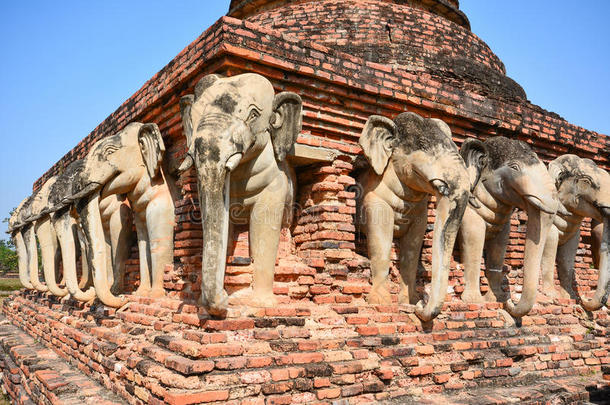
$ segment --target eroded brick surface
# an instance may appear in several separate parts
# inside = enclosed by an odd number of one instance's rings
[[[20,329],[10,324],[5,317],[0,315],[0,366],[2,370],[2,386],[7,393],[15,403],[24,404],[79,404],[102,405],[123,404],[127,402],[114,394],[99,383],[90,378],[69,364],[56,353],[38,342]]]
[[[146,402],[183,404],[216,401],[235,403],[275,403],[284,401],[291,403],[348,399],[352,402],[391,400],[398,398],[433,400],[437,394],[452,397],[457,391],[489,388],[496,398],[514,398],[521,390],[506,391],[501,387],[525,386],[524,392],[536,392],[548,386],[548,381],[567,387],[565,398],[586,399],[587,387],[603,388],[610,364],[609,316],[607,310],[588,315],[573,301],[537,304],[519,327],[496,303],[480,304],[447,303],[441,315],[431,323],[422,325],[414,314],[414,306],[369,306],[360,298],[348,304],[322,304],[306,303],[286,305],[280,309],[256,310],[236,306],[224,321],[211,320],[202,310],[181,307],[168,309],[156,318],[160,328],[135,315],[150,312],[152,308],[172,308],[172,300],[135,299],[118,313],[68,300],[63,302],[41,293],[20,292],[4,302],[3,311],[11,322],[59,354],[85,375],[132,403]],[[21,365],[36,357],[58,356],[50,350],[35,352],[29,344],[31,338],[21,332],[25,343],[12,343],[3,370],[11,370],[11,361]],[[67,385],[45,366],[28,369],[39,378],[41,387],[54,392]],[[197,312],[203,326],[177,321],[184,310]],[[347,321],[356,316],[364,320],[355,324]]]

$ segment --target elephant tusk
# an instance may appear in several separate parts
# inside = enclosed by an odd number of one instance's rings
[[[431,181],[431,183],[439,193],[442,196],[447,196],[450,194],[448,186],[445,182],[439,179],[435,179]]]
[[[243,156],[243,154],[242,153],[238,153],[233,155],[227,160],[226,167],[229,172],[233,171],[237,166],[241,160]]]

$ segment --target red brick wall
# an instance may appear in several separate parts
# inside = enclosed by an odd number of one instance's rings
[[[281,259],[301,263],[306,267],[289,277],[278,274],[278,292],[292,298],[319,296],[324,289],[311,284],[307,277],[314,267],[322,279],[331,274],[344,284],[356,277],[366,291],[367,273],[364,249],[355,250],[354,197],[346,188],[355,182],[350,176],[351,161],[360,151],[356,141],[368,115],[379,114],[391,117],[406,110],[444,119],[451,127],[456,142],[460,144],[465,137],[510,136],[527,141],[546,162],[563,153],[573,153],[596,160],[603,167],[609,168],[607,138],[568,123],[559,117],[526,102],[517,103],[485,98],[477,93],[436,81],[429,75],[407,72],[399,67],[373,63],[317,44],[267,31],[254,24],[225,17],[190,45],[38,181],[36,187],[52,174],[56,174],[74,158],[83,156],[96,140],[115,132],[131,121],[156,122],[162,131],[167,148],[165,167],[168,171],[179,164],[186,149],[181,125],[178,102],[180,97],[191,92],[196,82],[205,74],[213,72],[232,75],[248,71],[259,72],[273,81],[277,91],[290,90],[302,95],[304,106],[303,131],[297,142],[336,150],[338,157],[334,164],[298,168],[298,200],[302,204],[292,231],[293,241],[286,232]],[[171,181],[176,187],[176,264],[166,274],[166,287],[173,297],[192,299],[199,295],[201,240],[200,224],[192,218],[198,218],[196,183],[191,171]],[[230,255],[227,286],[243,287],[248,284],[247,232],[237,236],[234,254]],[[521,240],[515,238],[510,249],[511,265],[519,268]],[[136,283],[138,263],[135,247],[128,277],[133,287]],[[332,287],[331,295],[342,291],[343,286]],[[430,256],[424,250],[424,262]],[[305,286],[310,286],[304,297]]]

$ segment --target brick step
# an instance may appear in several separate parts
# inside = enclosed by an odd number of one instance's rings
[[[513,380],[509,386],[501,386],[501,380],[494,380],[494,387],[482,387],[459,391],[452,391],[445,393],[417,395],[401,395],[380,403],[384,404],[404,404],[408,405],[425,404],[437,404],[460,405],[464,404],[481,405],[528,404],[587,404],[610,405],[610,386],[597,377],[586,377],[576,376],[571,377],[548,379],[529,378],[524,380],[519,383]]]
[[[126,402],[104,387],[88,377],[61,358],[54,352],[38,343],[30,336],[8,322],[4,316],[0,316],[0,361],[4,370],[3,383],[9,396],[16,402],[30,404],[41,401],[44,396],[52,404],[89,404],[102,405],[125,404]]]

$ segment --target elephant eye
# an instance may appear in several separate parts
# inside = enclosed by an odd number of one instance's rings
[[[116,151],[120,148],[115,145],[110,144],[105,147],[103,151],[103,156],[106,157],[116,152]]]
[[[587,186],[592,186],[593,184],[592,179],[587,176],[583,176],[578,178],[578,182]]]
[[[252,107],[250,110],[250,111],[246,120],[247,123],[249,123],[258,118],[261,114],[257,108],[256,107]]]
[[[514,162],[509,162],[507,166],[513,170],[518,171],[522,170],[521,169],[518,163]]]

